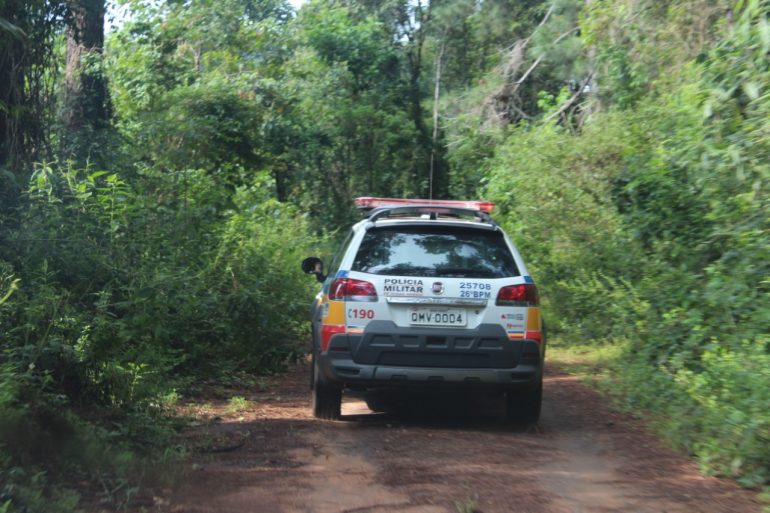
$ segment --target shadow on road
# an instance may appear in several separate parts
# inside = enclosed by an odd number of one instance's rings
[[[485,431],[526,432],[537,431],[537,427],[526,423],[510,422],[506,420],[504,398],[502,394],[493,394],[475,391],[420,390],[398,389],[394,390],[380,390],[364,393],[346,392],[342,410],[342,421],[352,423],[361,428],[404,427],[413,427]]]

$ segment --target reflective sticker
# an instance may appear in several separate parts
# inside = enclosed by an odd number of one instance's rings
[[[345,303],[340,301],[333,301],[327,304],[328,308],[321,322],[325,325],[336,325],[345,323]]]
[[[336,273],[335,278],[347,278],[349,275],[349,271],[345,270],[341,270]]]
[[[541,331],[541,324],[540,309],[537,307],[531,307],[528,309],[527,324],[527,331]]]
[[[525,338],[532,340],[533,340],[539,345],[541,345],[543,340],[542,334],[543,333],[538,331],[536,332],[532,332],[528,331],[525,335]]]
[[[523,276],[524,282],[530,284],[534,284],[534,283],[533,279],[529,276]]]
[[[526,336],[524,332],[508,332],[508,334],[507,334],[509,339],[522,339]]]
[[[347,333],[350,334],[362,334],[364,331],[364,327],[358,326],[352,326],[348,325],[347,328]]]
[[[321,327],[321,339],[320,348],[322,352],[326,352],[329,347],[331,339],[334,335],[344,333],[345,331],[345,326],[339,325],[325,325]]]

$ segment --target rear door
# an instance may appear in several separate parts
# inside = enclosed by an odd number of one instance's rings
[[[500,324],[511,339],[522,338],[540,331],[540,320],[535,289],[518,254],[500,229],[494,226],[475,223],[440,224],[427,222],[414,224],[395,223],[371,227],[364,234],[352,260],[343,263],[348,279],[372,283],[377,294],[377,301],[347,301],[345,308],[347,333],[361,333],[372,320],[390,320],[400,327],[474,329],[483,324]]]

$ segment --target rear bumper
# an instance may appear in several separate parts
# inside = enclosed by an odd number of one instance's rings
[[[482,325],[473,330],[422,328],[400,328],[390,321],[371,321],[363,334],[337,334],[331,339],[328,351],[318,356],[319,370],[328,381],[346,386],[381,387],[420,385],[490,386],[504,389],[523,388],[536,385],[542,376],[543,350],[536,341],[524,339],[510,340],[500,325]]]

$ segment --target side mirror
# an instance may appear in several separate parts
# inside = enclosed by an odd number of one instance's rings
[[[308,257],[302,261],[301,266],[303,272],[307,274],[314,274],[319,282],[324,282],[327,276],[323,274],[323,263],[321,259],[317,257]]]

